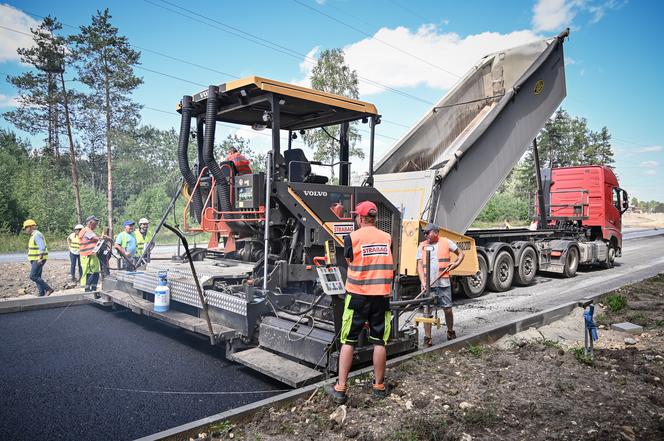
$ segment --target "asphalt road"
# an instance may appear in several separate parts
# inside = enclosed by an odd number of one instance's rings
[[[220,348],[212,348],[206,340],[156,321],[140,317],[127,310],[109,312],[91,305],[0,315],[0,367],[0,440],[121,440],[134,439],[273,395],[284,386],[226,360]],[[156,392],[192,392],[184,394],[160,393]]]
[[[629,234],[638,237],[623,241],[623,256],[617,259],[615,267],[609,270],[599,269],[580,269],[576,277],[567,279],[557,275],[538,275],[534,284],[527,287],[515,288],[502,293],[489,292],[477,299],[463,299],[455,301],[454,316],[457,335],[477,332],[566,303],[578,300],[591,295],[604,293],[614,289],[664,272],[664,233],[660,230],[658,235],[652,235],[648,232],[640,237],[637,232]],[[434,343],[444,341],[443,328],[434,334]]]

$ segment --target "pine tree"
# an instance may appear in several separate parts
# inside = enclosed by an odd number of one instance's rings
[[[77,221],[81,223],[81,208],[76,149],[73,138],[71,116],[69,104],[76,94],[67,91],[64,76],[68,63],[66,39],[55,34],[63,28],[56,18],[47,15],[37,29],[31,29],[35,46],[28,48],[20,48],[16,50],[21,56],[21,61],[34,67],[36,71],[8,78],[9,82],[19,89],[19,108],[14,111],[6,112],[3,116],[18,128],[32,134],[40,133],[46,130],[48,134],[46,152],[59,158],[59,143],[60,127],[65,126],[69,144],[69,156],[74,193]]]
[[[139,65],[140,53],[132,49],[127,38],[118,34],[118,29],[110,23],[111,16],[107,8],[103,12],[99,11],[93,16],[90,26],[81,26],[79,34],[72,36],[79,80],[87,86],[91,92],[86,98],[86,107],[97,108],[103,114],[106,155],[108,225],[112,235],[113,221],[113,144],[119,132],[135,127],[138,121],[140,106],[131,101],[130,95],[143,81],[134,74],[134,66]]]
[[[22,62],[36,69],[20,75],[7,77],[7,81],[19,90],[18,109],[3,114],[4,118],[19,129],[34,135],[42,133],[46,134],[46,145],[43,151],[49,156],[59,157],[59,130],[63,123],[63,118],[58,110],[58,106],[61,101],[61,92],[57,83],[58,77],[64,67],[64,40],[54,34],[62,28],[61,24],[49,16],[44,19],[36,29],[30,29],[33,36],[34,46],[26,48],[18,48],[17,52]]]
[[[359,99],[358,79],[356,71],[351,69],[345,62],[343,51],[339,49],[329,49],[322,52],[318,58],[317,62],[312,71],[311,80],[311,85],[314,89],[355,99]],[[322,129],[308,130],[302,138],[308,146],[314,149],[314,160],[329,164],[337,162],[340,150],[339,140],[340,126],[336,125]],[[349,152],[351,157],[364,158],[364,152],[356,145],[361,139],[355,124],[351,124],[349,130]],[[330,168],[333,180],[335,175],[334,168]]]

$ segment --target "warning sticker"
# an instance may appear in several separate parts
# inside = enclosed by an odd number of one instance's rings
[[[389,244],[368,244],[361,246],[361,252],[363,257],[376,256],[389,256]]]

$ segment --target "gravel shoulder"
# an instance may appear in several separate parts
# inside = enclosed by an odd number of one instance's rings
[[[19,263],[8,263],[0,264],[0,299],[13,298],[29,295],[36,296],[38,292],[36,285],[29,279],[30,269],[30,265],[27,261]],[[78,284],[70,280],[69,267],[69,261],[54,259],[49,259],[46,263],[43,272],[43,279],[56,291],[73,288],[77,288]]]
[[[212,426],[199,438],[216,439],[287,440],[291,439],[332,440],[350,439],[367,440],[624,440],[664,440],[664,274],[644,281],[623,287],[602,297],[596,312],[600,338],[595,347],[595,359],[591,361],[583,353],[583,325],[580,308],[565,319],[537,330],[531,329],[488,346],[471,346],[455,352],[432,353],[415,358],[388,371],[387,378],[392,394],[380,402],[371,397],[371,378],[367,376],[352,379],[347,406],[338,408],[320,389],[309,399],[301,399],[281,408],[266,409],[243,422],[224,422]],[[610,324],[629,321],[645,326],[640,334],[628,334],[610,330]],[[627,344],[625,338],[634,339]]]

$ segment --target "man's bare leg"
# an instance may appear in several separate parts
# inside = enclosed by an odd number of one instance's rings
[[[373,354],[373,360],[375,383],[378,384],[383,384],[384,382],[385,371],[386,363],[386,350],[384,346],[380,345],[374,345]]]

